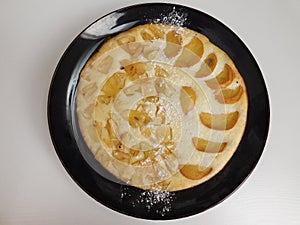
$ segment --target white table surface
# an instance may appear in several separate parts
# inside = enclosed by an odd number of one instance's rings
[[[0,225],[55,225],[76,224],[80,225],[113,224],[148,224],[161,223],[132,218],[115,212],[101,205],[80,189],[65,171],[56,154],[50,139],[47,123],[47,99],[49,84],[55,68],[64,51],[77,34],[93,21],[107,13],[121,7],[146,1],[128,0],[79,0],[53,0],[49,1],[33,0],[0,0],[0,100],[1,104],[0,119]],[[300,74],[300,46],[299,42],[300,28],[300,1],[294,0],[244,0],[209,1],[201,0],[179,0],[175,2],[199,9],[222,21],[235,32],[246,44],[252,52],[261,68],[269,91],[271,104],[271,128],[263,156],[249,179],[229,198],[217,206],[203,213],[179,220],[162,222],[166,224],[229,225],[281,225],[300,224],[300,121],[299,92]]]

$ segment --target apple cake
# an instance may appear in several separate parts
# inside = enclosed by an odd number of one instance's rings
[[[79,127],[85,142],[97,161],[112,174],[119,179],[131,185],[144,189],[154,189],[174,191],[190,188],[200,184],[210,179],[222,169],[230,159],[238,147],[246,126],[248,102],[246,87],[243,79],[231,58],[204,35],[187,28],[162,24],[144,24],[130,29],[110,38],[102,44],[98,51],[89,59],[80,73],[77,90],[76,101],[76,109]]]

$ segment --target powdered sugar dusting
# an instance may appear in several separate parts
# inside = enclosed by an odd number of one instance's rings
[[[147,209],[147,210],[151,211],[150,210],[155,207],[156,209],[156,213],[161,214],[159,215],[163,216],[172,209],[171,203],[173,200],[173,198],[174,194],[170,192],[163,190],[148,190],[143,192],[142,192],[140,196],[138,196],[137,201],[137,203],[141,203],[144,204]]]
[[[149,22],[157,24],[167,24],[182,27],[184,26],[187,20],[187,13],[181,12],[175,9],[177,8],[174,6],[172,11],[169,14],[165,15],[161,15],[161,18],[157,18]]]
[[[172,203],[175,198],[175,193],[164,190],[146,190],[140,193],[139,195],[135,196],[134,197],[132,193],[130,193],[130,189],[127,187],[123,187],[121,193],[121,199],[130,199],[132,206],[135,207],[139,205],[145,207],[147,211],[155,211],[155,213],[160,214],[158,215],[164,216],[169,212],[172,210]]]

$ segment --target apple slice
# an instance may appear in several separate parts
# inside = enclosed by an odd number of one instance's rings
[[[85,119],[91,119],[95,108],[94,104],[92,104],[85,108],[82,114]]]
[[[152,24],[151,25],[147,24],[149,25],[144,25],[145,29],[140,32],[140,34],[143,39],[143,40],[150,41],[154,40],[155,39],[159,39],[164,37],[164,33],[163,28],[162,30],[159,26]]]
[[[144,126],[148,124],[151,120],[151,119],[145,111],[130,110],[129,116],[129,120],[128,121],[131,127],[136,128]]]
[[[214,53],[210,53],[206,58],[202,64],[199,71],[197,73],[196,71],[195,77],[198,78],[205,77],[211,74],[214,70],[217,64],[217,57]]]
[[[182,38],[180,34],[178,34],[175,30],[171,30],[173,31],[168,32],[166,36],[166,42],[167,40],[166,46],[164,50],[164,54],[165,54],[167,58],[172,58],[176,56],[179,52],[181,48],[182,40]]]
[[[182,166],[180,170],[180,173],[185,177],[191,180],[199,180],[204,177],[208,175],[212,170],[212,168],[202,168],[199,166],[197,165],[187,164],[183,166]]]
[[[125,71],[128,75],[130,80],[133,81],[138,79],[143,75],[145,74],[146,70],[146,64],[143,62],[139,62],[131,64],[125,66],[124,69]]]
[[[86,98],[90,97],[91,96],[95,93],[98,88],[97,89],[97,84],[94,82],[89,84],[83,88],[82,89],[82,95]]]
[[[232,81],[234,76],[233,73],[232,68],[227,64],[226,63],[222,71],[216,77],[206,81],[207,86],[211,88],[212,89],[224,88],[228,86]]]
[[[169,185],[170,187],[171,181],[167,180],[165,180],[154,184],[153,184],[148,188],[147,189],[153,190],[155,191],[159,190],[161,191],[168,190]]]
[[[150,137],[152,134],[152,129],[149,127],[144,127],[144,126],[140,128],[141,134],[146,138],[150,138]]]
[[[198,38],[197,37],[193,37],[193,39],[186,45],[185,45],[182,53],[179,57],[175,63],[175,66],[180,67],[190,67],[194,65],[198,62],[199,62],[203,54],[203,45],[202,41]]]
[[[119,150],[113,150],[112,152],[112,156],[116,159],[123,162],[128,163],[130,162],[130,156],[129,154]]]
[[[126,86],[128,87],[124,88],[124,92],[126,96],[131,96],[137,93],[141,93],[141,85],[138,83],[130,86]]]
[[[111,101],[111,96],[103,95],[99,95],[97,98],[96,103],[99,104],[97,103],[104,104],[108,105]]]
[[[115,98],[121,89],[125,86],[126,74],[123,72],[116,72],[105,82],[101,90],[103,91],[105,95],[111,97],[111,98]]]
[[[130,35],[124,35],[117,40],[117,44],[128,53],[133,57],[137,57],[143,51],[143,47],[145,47],[138,42],[137,43],[135,37]]]
[[[163,78],[166,78],[170,76],[170,75],[166,70],[159,66],[155,66],[155,76]]]
[[[194,107],[196,100],[196,94],[194,90],[190,87],[186,86],[184,86],[181,88],[180,99],[181,107],[184,114],[188,114]]]
[[[120,47],[124,47],[125,46],[129,43],[135,42],[135,37],[130,35],[128,35],[120,37],[117,41],[117,43]]]
[[[193,136],[192,141],[196,149],[197,150],[202,152],[211,153],[215,153],[222,152],[226,146],[228,144],[225,142],[219,143],[206,140],[201,138],[194,137]]]
[[[115,128],[116,130],[116,122],[111,118],[109,118],[106,123],[104,127],[104,129],[105,127],[108,133],[110,138],[115,139],[116,139]]]
[[[117,44],[127,52],[131,55],[132,55],[139,49],[140,45],[140,44],[135,42],[136,40],[134,36],[128,35],[124,35],[117,40]]]
[[[101,72],[102,73],[107,74],[109,71],[113,62],[113,58],[112,57],[108,55],[109,56],[107,56],[102,60],[101,61],[98,65],[97,70]]]
[[[239,116],[239,112],[237,111],[233,112],[231,112],[227,114],[213,114],[204,112],[200,113],[200,119],[202,123],[202,124],[211,129],[220,130],[228,130],[232,128],[233,128],[237,121]]]
[[[140,32],[142,38],[144,38],[142,39],[146,41],[150,41],[156,38],[151,34],[145,30],[143,30]]]
[[[149,24],[147,27],[149,29],[156,39],[160,39],[164,37],[164,31],[161,27],[160,25]]]
[[[224,104],[233,104],[237,102],[241,97],[243,93],[243,88],[240,86],[235,87],[237,88],[231,89],[222,89],[220,93],[215,96],[216,99],[219,103]]]
[[[155,46],[149,45],[145,45],[143,49],[143,54],[146,59],[151,60],[155,59],[157,56],[159,49],[160,48]]]
[[[99,137],[103,136],[102,135],[102,131],[103,127],[102,128],[102,123],[98,121],[94,121],[93,125],[96,130]]]

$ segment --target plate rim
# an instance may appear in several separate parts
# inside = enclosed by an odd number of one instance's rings
[[[102,204],[111,209],[118,212],[129,216],[141,218],[146,219],[157,220],[172,219],[176,219],[193,215],[197,214],[206,210],[218,204],[226,199],[234,193],[248,178],[256,167],[264,151],[267,141],[269,132],[270,122],[270,102],[266,84],[263,78],[263,75],[256,60],[248,48],[242,40],[226,25],[217,19],[209,15],[204,12],[184,5],[169,3],[144,3],[140,4],[136,4],[124,7],[113,11],[104,15],[93,22],[83,29],[72,41],[68,46],[61,57],[54,72],[49,89],[48,95],[47,108],[47,112],[48,126],[52,142],[55,150],[58,157],[65,169],[72,178],[75,183],[85,192],[91,197]],[[93,193],[89,193],[69,170],[68,166],[62,157],[58,146],[56,141],[57,141],[54,133],[52,119],[53,115],[51,115],[52,100],[53,91],[57,75],[62,64],[67,55],[74,44],[74,42],[80,38],[81,34],[91,26],[98,21],[112,14],[117,12],[126,11],[133,8],[140,7],[146,7],[148,6],[164,6],[184,8],[186,10],[190,10],[196,13],[200,13],[205,16],[211,20],[213,20],[233,34],[242,45],[252,59],[252,62],[256,65],[254,65],[259,72],[260,78],[264,87],[264,89],[267,105],[267,118],[264,136],[264,142],[261,147],[261,151],[256,161],[252,166],[251,170],[249,170],[247,176],[243,178],[241,182],[231,190],[229,194],[215,202],[205,209],[192,211],[170,217],[155,217],[147,218],[129,214],[108,204],[100,201],[94,197]],[[246,126],[242,139],[243,139],[247,128]],[[247,127],[248,125],[248,117],[247,119]],[[235,153],[230,160],[231,161]],[[225,166],[229,163],[228,161]]]

